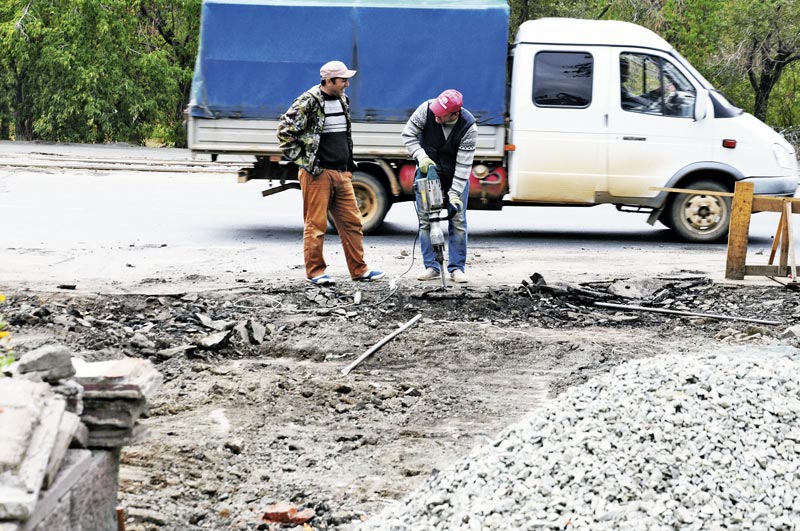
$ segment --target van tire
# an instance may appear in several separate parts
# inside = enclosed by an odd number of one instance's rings
[[[387,191],[381,182],[373,175],[363,172],[353,172],[352,183],[362,224],[362,233],[369,234],[375,232],[381,225],[391,205]],[[335,226],[329,211],[328,218],[329,225],[335,232]]]
[[[699,194],[678,193],[671,196],[666,213],[667,225],[683,239],[690,242],[705,243],[717,242],[727,236],[731,215],[731,198]],[[731,191],[717,181],[701,180],[686,186],[687,189],[727,192]]]

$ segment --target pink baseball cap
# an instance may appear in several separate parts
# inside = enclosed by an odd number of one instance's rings
[[[430,105],[430,108],[436,117],[442,117],[454,112],[457,112],[461,110],[463,101],[463,97],[461,93],[454,89],[447,89],[440,94]]]
[[[356,75],[357,71],[348,69],[344,63],[340,61],[330,61],[322,66],[320,69],[320,75],[321,79],[344,78],[350,78]]]

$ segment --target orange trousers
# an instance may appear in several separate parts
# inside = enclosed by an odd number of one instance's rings
[[[355,278],[367,272],[368,268],[364,260],[363,237],[360,212],[358,208],[352,184],[352,173],[326,169],[316,178],[301,167],[298,175],[303,198],[304,229],[303,238],[306,274],[309,279],[324,274],[327,266],[323,256],[324,239],[327,228],[327,213],[329,209],[340,238],[351,278]]]

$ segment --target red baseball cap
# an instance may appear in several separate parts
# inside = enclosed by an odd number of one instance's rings
[[[430,108],[436,117],[442,117],[461,110],[463,101],[463,97],[461,93],[454,89],[447,89],[440,94],[430,105]]]

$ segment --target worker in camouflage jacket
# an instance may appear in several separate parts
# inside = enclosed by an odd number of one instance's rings
[[[304,258],[307,281],[318,285],[335,283],[326,273],[327,265],[323,256],[324,235],[327,229],[327,214],[329,210],[341,240],[349,273],[353,280],[378,280],[384,276],[382,272],[368,269],[364,259],[361,219],[352,184],[352,173],[356,168],[353,156],[353,146],[348,97],[344,93],[356,71],[350,70],[341,61],[330,61],[320,68],[321,83],[298,96],[280,120],[277,133],[280,147],[285,156],[299,167],[298,176],[303,198],[304,232]]]

